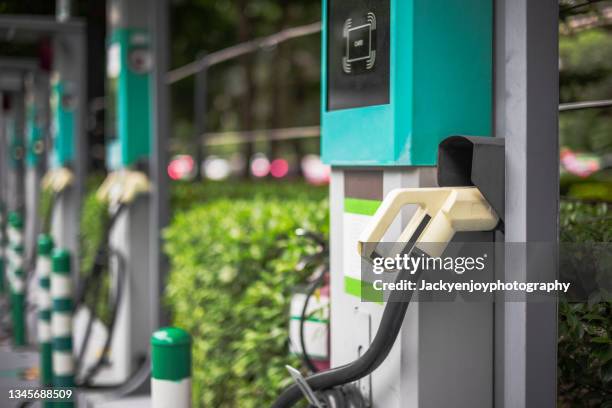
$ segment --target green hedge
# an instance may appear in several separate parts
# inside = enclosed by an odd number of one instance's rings
[[[80,247],[81,251],[79,255],[80,269],[81,280],[86,278],[92,270],[95,256],[98,248],[102,242],[105,225],[107,224],[109,216],[107,205],[99,201],[96,196],[97,191],[104,179],[105,174],[97,173],[89,176],[86,181],[80,220]],[[97,300],[93,296],[91,288],[87,293],[85,299],[86,305],[91,309],[95,309],[97,317],[107,324],[110,320],[110,312],[108,302],[109,285],[110,281],[108,277],[108,273],[103,273],[101,282],[95,283],[101,286],[101,294]]]
[[[559,306],[558,367],[559,407],[612,407],[612,304],[608,302],[575,303],[561,302]],[[612,217],[609,212],[610,205],[605,203],[595,204],[587,204],[579,202],[564,202],[561,206],[561,227],[560,234],[562,242],[610,242],[612,238]]]
[[[174,323],[189,330],[194,336],[194,386],[196,406],[235,407],[251,407],[266,406],[288,380],[283,364],[298,364],[287,352],[286,318],[290,289],[306,277],[293,271],[300,255],[313,250],[293,234],[296,227],[302,226],[327,233],[327,190],[299,184],[258,182],[253,183],[176,183],[171,186],[171,199],[175,217],[165,234],[166,248],[172,268],[167,288],[166,303],[173,315]],[[576,304],[561,303],[559,309],[559,407],[599,407],[612,402],[609,390],[612,385],[612,309],[610,303]],[[561,242],[609,242],[612,238],[612,221],[608,204],[588,204],[566,201],[561,206]],[[82,217],[84,251],[81,266],[88,271],[106,215],[105,207],[95,200],[94,192],[101,179],[97,177],[90,180]]]
[[[279,197],[270,192],[248,198],[221,199],[194,206],[189,210],[177,213],[171,225],[165,232],[166,251],[170,259],[172,269],[166,290],[166,301],[172,313],[174,324],[189,331],[194,336],[193,373],[195,406],[257,408],[269,405],[281,389],[290,382],[284,364],[298,364],[294,357],[288,355],[288,337],[286,329],[291,291],[296,284],[304,282],[308,271],[296,272],[295,267],[300,257],[315,250],[312,245],[294,234],[297,227],[302,227],[327,234],[328,212],[326,201],[303,193],[285,195],[282,190]]]
[[[251,199],[256,196],[262,199],[270,198],[275,199],[310,200],[322,200],[327,198],[328,190],[327,186],[313,186],[302,182],[255,180],[249,182],[232,180],[232,181],[198,183],[190,182],[172,182],[170,187],[171,195],[171,208],[173,212],[185,211],[193,206],[208,201],[222,198],[229,199]]]

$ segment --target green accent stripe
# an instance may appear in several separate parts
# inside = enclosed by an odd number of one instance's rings
[[[350,213],[370,216],[374,215],[376,211],[379,207],[382,202],[377,200],[372,200],[352,198],[347,197],[344,201],[344,212]]]
[[[383,304],[383,298],[384,292],[375,290],[372,283],[364,281],[347,276],[345,276],[345,291],[346,293],[360,298],[364,301],[374,302]]]
[[[313,317],[309,317],[305,319],[306,321],[320,323],[329,323],[329,320],[327,319],[321,319]],[[302,321],[301,316],[292,316],[291,315],[290,320],[295,320],[300,321],[301,319]]]
[[[318,360],[326,360],[330,357],[317,354],[311,354],[309,351],[309,357]],[[298,358],[303,356],[303,354],[294,352],[289,352],[290,355]]]
[[[39,279],[39,287],[43,288],[44,289],[50,289],[50,278],[46,277]]]
[[[74,387],[74,376],[72,375],[64,375],[66,376],[55,375],[53,378],[53,385],[56,387],[70,388]]]
[[[72,338],[70,337],[57,337],[53,338],[53,351],[63,352],[66,351],[72,351]]]
[[[26,336],[25,313],[25,298],[24,294],[20,293],[20,294],[13,293],[11,297],[11,313],[13,329],[13,344],[16,346],[22,346],[26,345]]]
[[[41,386],[51,386],[53,382],[52,363],[52,343],[40,343],[40,382]]]
[[[38,313],[39,320],[50,321],[51,317],[51,310],[41,310]]]
[[[53,299],[53,311],[56,312],[71,312],[72,310],[72,300],[69,298],[63,298],[57,299]]]

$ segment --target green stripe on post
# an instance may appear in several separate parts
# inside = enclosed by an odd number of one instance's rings
[[[50,278],[48,277],[44,277],[46,278],[40,278],[39,281],[39,287],[43,289],[49,290],[50,288]]]
[[[39,319],[45,321],[50,321],[51,319],[51,310],[47,309],[48,310],[39,310],[38,315]]]
[[[44,255],[48,256],[51,255],[52,249],[53,251],[54,244],[53,240],[51,236],[47,234],[40,234],[37,241],[37,252],[40,257],[40,255]]]
[[[54,273],[65,274],[70,274],[70,253],[67,249],[57,248],[52,250],[52,270]]]
[[[53,388],[74,388],[75,386],[74,375],[67,375],[63,376],[59,375],[55,375],[53,379]],[[54,408],[75,408],[74,396],[74,392],[73,394],[72,400],[67,401],[65,400],[56,400],[50,405]]]
[[[187,378],[191,377],[191,339],[189,333],[179,328],[168,327],[157,330],[151,337],[152,355],[152,377],[159,380],[168,380],[177,382]]]
[[[345,276],[345,291],[346,293],[360,298],[364,301],[374,302],[379,303],[383,303],[384,297],[384,292],[375,289],[372,283],[347,276]]]
[[[6,293],[5,276],[5,265],[4,258],[0,257],[0,294],[4,294]],[[2,245],[1,242],[0,245]]]
[[[72,375],[67,375],[63,376],[59,375],[55,375],[53,381],[53,385],[56,387],[71,388],[75,386],[74,380],[74,376]]]
[[[68,298],[55,298],[52,302],[52,308],[53,312],[57,312],[61,313],[63,312],[67,313],[72,312],[73,308],[72,301],[72,299]]]
[[[25,295],[22,293],[11,293],[11,315],[13,327],[13,344],[16,346],[26,346],[26,334],[25,315],[24,311],[25,305]]]
[[[8,218],[8,224],[12,227],[16,229],[23,229],[24,224],[23,219],[23,218],[19,212],[13,211],[9,213]]]
[[[68,351],[72,351],[72,337],[54,337],[52,341],[53,349],[55,351],[61,352]]]
[[[344,201],[344,211],[348,213],[371,216],[374,215],[380,205],[381,205],[381,201],[377,200],[373,200],[352,198],[347,197]]]
[[[52,386],[53,382],[52,361],[52,343],[48,342],[40,343],[40,380],[41,386],[46,387]]]

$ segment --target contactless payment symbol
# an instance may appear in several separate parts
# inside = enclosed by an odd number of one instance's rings
[[[354,73],[360,71],[368,71],[374,68],[376,60],[376,15],[372,12],[368,12],[365,18],[365,24],[354,26],[353,19],[350,18],[345,21],[343,28],[343,38],[345,42],[345,49],[342,64],[343,71],[348,74]]]

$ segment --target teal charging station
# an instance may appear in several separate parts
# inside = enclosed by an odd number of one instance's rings
[[[114,29],[110,37],[108,48],[107,75],[108,79],[107,83],[109,99],[107,107],[108,138],[107,167],[111,170],[117,170],[121,168],[133,166],[149,158],[150,150],[150,79],[151,63],[150,42],[148,31],[141,29],[120,27]]]
[[[323,161],[331,166],[330,189],[330,264],[331,307],[330,328],[330,354],[332,367],[343,366],[361,357],[371,345],[383,315],[383,299],[362,274],[362,259],[357,252],[360,234],[368,228],[384,200],[396,189],[416,189],[438,187],[436,177],[438,148],[441,141],[453,135],[492,136],[493,108],[493,0],[323,0],[321,149]],[[441,332],[447,334],[447,328],[460,326],[456,332],[470,332],[470,322],[492,321],[486,312],[474,315],[453,310],[436,309],[437,305],[421,303],[407,314],[406,326],[385,361],[376,370],[353,383],[367,406],[385,407],[394,406],[439,406],[470,407],[490,405],[492,388],[487,360],[491,356],[486,337],[453,343],[453,347],[435,347]],[[406,208],[390,228],[389,237],[400,236],[412,214],[413,208]],[[466,367],[465,361],[480,361],[479,367],[471,367],[470,375],[458,379],[456,374]],[[478,393],[451,393],[457,383],[466,389],[484,389]],[[431,363],[432,355],[445,364]]]
[[[39,116],[40,114],[39,109],[35,102],[30,101],[26,107],[26,131],[27,145],[26,162],[28,166],[33,167],[37,166],[39,164],[41,157],[44,152],[44,135],[42,127],[41,128]]]
[[[74,161],[74,134],[75,108],[75,99],[73,86],[69,83],[65,81],[57,74],[52,79],[50,104],[52,119],[51,134],[53,139],[50,160],[51,168],[67,167]]]
[[[323,0],[322,68],[322,154],[324,162],[332,165],[371,166],[435,166],[438,143],[454,133],[489,137],[492,133],[492,88],[493,2],[480,0]]]

